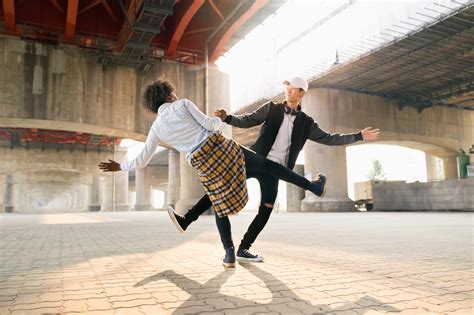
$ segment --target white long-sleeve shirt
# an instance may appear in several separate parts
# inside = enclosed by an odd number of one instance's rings
[[[267,156],[267,160],[268,159],[283,165],[286,166],[288,161],[289,152],[291,144],[291,138],[293,129],[294,121],[296,116],[289,114],[285,114],[282,123],[280,127],[274,143],[270,151]]]
[[[171,103],[165,103],[159,107],[157,117],[152,125],[148,134],[144,148],[135,159],[126,162],[121,164],[121,169],[127,171],[135,169],[144,168],[150,161],[160,141],[166,143],[180,152],[187,153],[186,159],[190,159],[193,152],[200,148],[212,133],[220,129],[222,122],[219,117],[210,117],[201,112],[194,103],[186,99],[181,99]]]

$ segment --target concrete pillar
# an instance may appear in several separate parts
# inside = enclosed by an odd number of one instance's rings
[[[200,198],[205,194],[205,192],[200,182],[195,169],[191,167],[185,159],[184,154],[180,154],[180,183],[181,181],[180,190],[180,200],[176,204],[176,210],[178,213],[185,214],[191,207],[195,205]]]
[[[88,185],[88,208],[87,206],[88,211],[99,211],[101,210],[101,206],[99,201],[100,183],[100,176],[98,175],[93,175],[92,182],[92,184]]]
[[[312,141],[307,141],[305,147],[305,172],[310,174],[314,178],[320,173],[324,173],[328,176],[327,191],[325,198],[320,198],[307,191],[306,196],[301,205],[301,211],[309,211],[313,212],[326,211],[355,211],[354,202],[348,198],[347,183],[346,151],[344,146],[328,146],[316,143]],[[349,130],[341,130],[338,125],[343,122],[339,120],[340,115],[339,111],[344,108],[345,104],[340,104],[339,95],[338,91],[323,89],[310,89],[303,100],[303,108],[310,116],[315,118],[320,127],[332,133],[340,133],[349,132]]]
[[[175,207],[180,198],[180,153],[173,149],[169,149],[168,170],[168,185],[165,205],[169,205]]]
[[[115,176],[114,180],[115,190],[114,200],[115,204],[115,211],[127,211],[130,209],[128,201],[128,172],[117,172],[113,174]]]
[[[133,210],[141,211],[139,210],[152,210],[151,201],[151,186],[149,178],[149,173],[146,167],[142,169],[137,169],[135,172],[135,180],[136,202]]]
[[[3,208],[3,212],[10,213],[14,211],[14,204],[13,199],[14,201],[13,195],[14,191],[13,190],[13,182],[12,175],[8,174],[7,174],[4,179],[4,188],[3,201],[4,203]]]
[[[15,175],[14,179],[13,177],[13,182],[10,187],[11,193],[11,199],[10,204],[15,206],[14,207],[11,211],[11,212],[15,211],[16,212],[25,212],[25,207],[26,203],[25,202],[27,198],[24,193],[25,189],[25,182],[21,181],[21,178],[17,178],[20,176]]]
[[[426,154],[425,155],[426,159],[427,177],[427,181],[434,181],[441,180],[441,176],[438,163],[438,158],[432,155]]]
[[[354,202],[348,198],[347,181],[346,152],[344,147],[323,146],[314,142],[306,143],[305,150],[305,172],[311,175],[311,178],[316,178],[318,173],[323,173],[327,175],[328,179],[326,186],[326,195],[322,198],[318,197],[307,190],[306,195],[301,204],[301,212],[312,212],[355,211]]]
[[[128,173],[124,172],[118,172],[111,175],[101,177],[100,182],[101,210],[104,211],[129,211],[128,196]]]
[[[0,213],[3,213],[4,211],[4,205],[6,180],[6,176],[2,174],[0,174]]]
[[[301,210],[301,201],[304,199],[305,195],[305,191],[301,188],[290,183],[286,183],[287,193],[287,212],[300,212]],[[296,165],[293,170],[293,171],[297,173],[297,174],[304,175],[304,165]]]
[[[100,179],[100,193],[101,211],[114,211],[113,194],[114,196],[113,185],[113,179],[112,175],[108,175],[106,176],[102,176]]]
[[[6,175],[0,175],[0,213],[2,213],[4,212],[6,188],[7,182]]]
[[[457,158],[454,154],[453,156],[443,157],[443,159],[444,179],[458,179],[457,164]]]

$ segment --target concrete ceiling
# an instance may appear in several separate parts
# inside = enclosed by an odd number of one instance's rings
[[[436,105],[470,110],[474,110],[474,5],[470,4],[455,13],[387,45],[369,53],[350,63],[335,66],[327,72],[310,80],[310,87],[322,87],[368,94],[386,97],[398,100],[400,107],[409,106],[417,107],[419,111],[431,106]]]

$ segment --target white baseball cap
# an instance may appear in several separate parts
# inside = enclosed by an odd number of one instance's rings
[[[293,77],[291,80],[287,80],[283,81],[283,84],[287,85],[291,85],[292,87],[299,88],[303,89],[306,93],[308,90],[308,82],[303,78],[299,76],[295,76],[297,77]]]

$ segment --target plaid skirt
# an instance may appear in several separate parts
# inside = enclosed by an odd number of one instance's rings
[[[212,203],[214,209],[219,217],[222,217],[237,213],[245,206],[248,200],[248,195],[246,181],[246,175],[244,155],[239,145],[232,140],[225,137],[220,133],[213,133],[202,147],[198,151],[194,152],[190,161],[191,165],[198,171],[198,175],[201,182]]]

